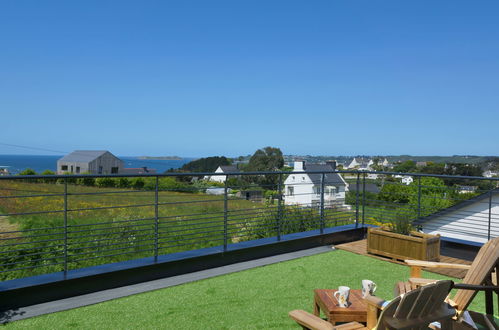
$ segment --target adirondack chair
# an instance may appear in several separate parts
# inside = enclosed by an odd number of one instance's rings
[[[395,287],[394,292],[396,296],[435,281],[421,278],[421,268],[443,268],[466,269],[468,270],[466,275],[462,282],[463,286],[475,287],[475,289],[458,289],[456,293],[450,302],[457,310],[456,321],[460,323],[465,322],[474,327],[468,316],[475,322],[490,328],[498,328],[489,322],[493,317],[493,302],[492,291],[499,293],[497,289],[486,291],[486,317],[478,313],[466,311],[469,305],[475,296],[480,287],[487,286],[499,285],[499,237],[490,240],[484,244],[473,261],[472,265],[467,265],[409,260],[404,261],[410,266],[410,278],[408,282],[398,282]],[[498,306],[499,304],[499,295],[498,297]]]
[[[288,315],[305,329],[320,330],[342,330],[371,329],[376,328],[377,330],[394,329],[428,329],[429,324],[436,321],[440,322],[443,330],[451,329],[451,319],[457,311],[444,301],[453,286],[453,282],[446,280],[427,285],[400,296],[391,301],[383,308],[383,301],[379,298],[370,296],[366,298],[368,305],[368,318],[367,327],[360,323],[356,322],[352,322],[336,326],[314,315],[302,310],[293,310]],[[375,304],[382,312],[369,308],[369,304]],[[373,317],[374,312],[374,322],[371,321]]]

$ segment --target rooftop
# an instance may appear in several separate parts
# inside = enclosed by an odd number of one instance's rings
[[[286,314],[293,309],[311,310],[314,288],[332,288],[342,285],[360,289],[362,279],[371,279],[379,286],[375,294],[384,299],[391,299],[393,286],[396,281],[407,279],[409,275],[408,267],[336,249],[329,249],[318,254],[266,265],[241,271],[235,269],[232,273],[174,286],[66,311],[18,321],[8,324],[6,328],[45,328],[52,324],[57,324],[59,328],[142,328],[151,329],[164,327],[166,321],[171,328],[195,329],[246,328],[270,328],[283,329],[298,328]],[[484,311],[483,297],[479,296],[474,299],[471,309],[478,311]],[[449,279],[445,276],[425,273],[426,278]],[[124,294],[128,291],[134,292],[129,288],[123,288]],[[210,272],[217,275],[218,268]],[[143,284],[151,286],[152,282]]]

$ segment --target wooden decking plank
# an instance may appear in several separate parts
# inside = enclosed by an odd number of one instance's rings
[[[403,264],[405,262],[367,253],[367,239],[357,241],[341,244],[335,246],[336,248],[358,254],[369,256],[377,259],[399,264]],[[437,269],[424,269],[430,272],[461,279],[465,277],[467,270],[455,269],[446,269],[441,268]],[[471,261],[451,257],[443,255],[441,255],[440,262],[465,264],[470,265]]]

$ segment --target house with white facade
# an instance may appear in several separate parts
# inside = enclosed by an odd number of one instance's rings
[[[414,180],[412,176],[403,176],[401,180],[401,182],[405,184],[406,185],[410,185],[413,181],[414,183]]]
[[[410,185],[414,180],[412,176],[404,175],[394,175],[394,178],[397,178],[401,180],[401,184],[402,183],[406,185]]]
[[[481,244],[487,242],[488,238],[499,237],[499,188],[467,200],[461,202],[455,205],[437,212],[426,217],[416,220],[414,224],[422,227],[423,232],[431,234],[439,234],[444,238],[466,241]]]
[[[371,171],[372,169],[371,167],[374,163],[372,159],[357,157],[355,157],[350,163],[347,167],[347,169],[356,169],[360,170]]]
[[[491,171],[492,170],[488,170],[483,172],[483,176],[486,177],[490,178],[493,177],[497,177],[499,176],[499,172]]]
[[[224,183],[226,180],[226,175],[223,174],[226,173],[238,173],[240,172],[237,166],[235,165],[227,165],[223,166],[220,166],[215,170],[214,175],[206,176],[202,179],[206,180]]]
[[[298,205],[307,207],[316,206],[320,206],[321,199],[322,173],[312,173],[322,171],[333,171],[336,169],[335,162],[328,162],[325,164],[305,164],[305,161],[295,161],[293,172],[298,172],[289,175],[284,182],[284,194],[285,204],[290,205]],[[335,205],[343,205],[345,198],[346,182],[339,173],[324,173],[324,207],[331,207]]]
[[[385,157],[383,161],[378,161],[378,164],[376,164],[384,167],[390,167],[390,164],[388,160],[387,161],[387,157],[386,159]]]

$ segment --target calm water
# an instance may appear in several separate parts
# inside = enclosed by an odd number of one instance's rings
[[[57,160],[63,157],[62,155],[55,156],[51,155],[50,156],[44,155],[0,155],[0,166],[9,166],[8,169],[11,174],[16,174],[25,169],[30,168],[34,170],[38,173],[40,173],[47,169],[56,172]],[[156,169],[157,173],[162,173],[171,168],[179,168],[183,165],[195,159],[196,158],[184,158],[180,160],[143,160],[133,157],[122,156],[120,157],[125,163],[125,167],[128,168],[147,167],[152,169]]]

